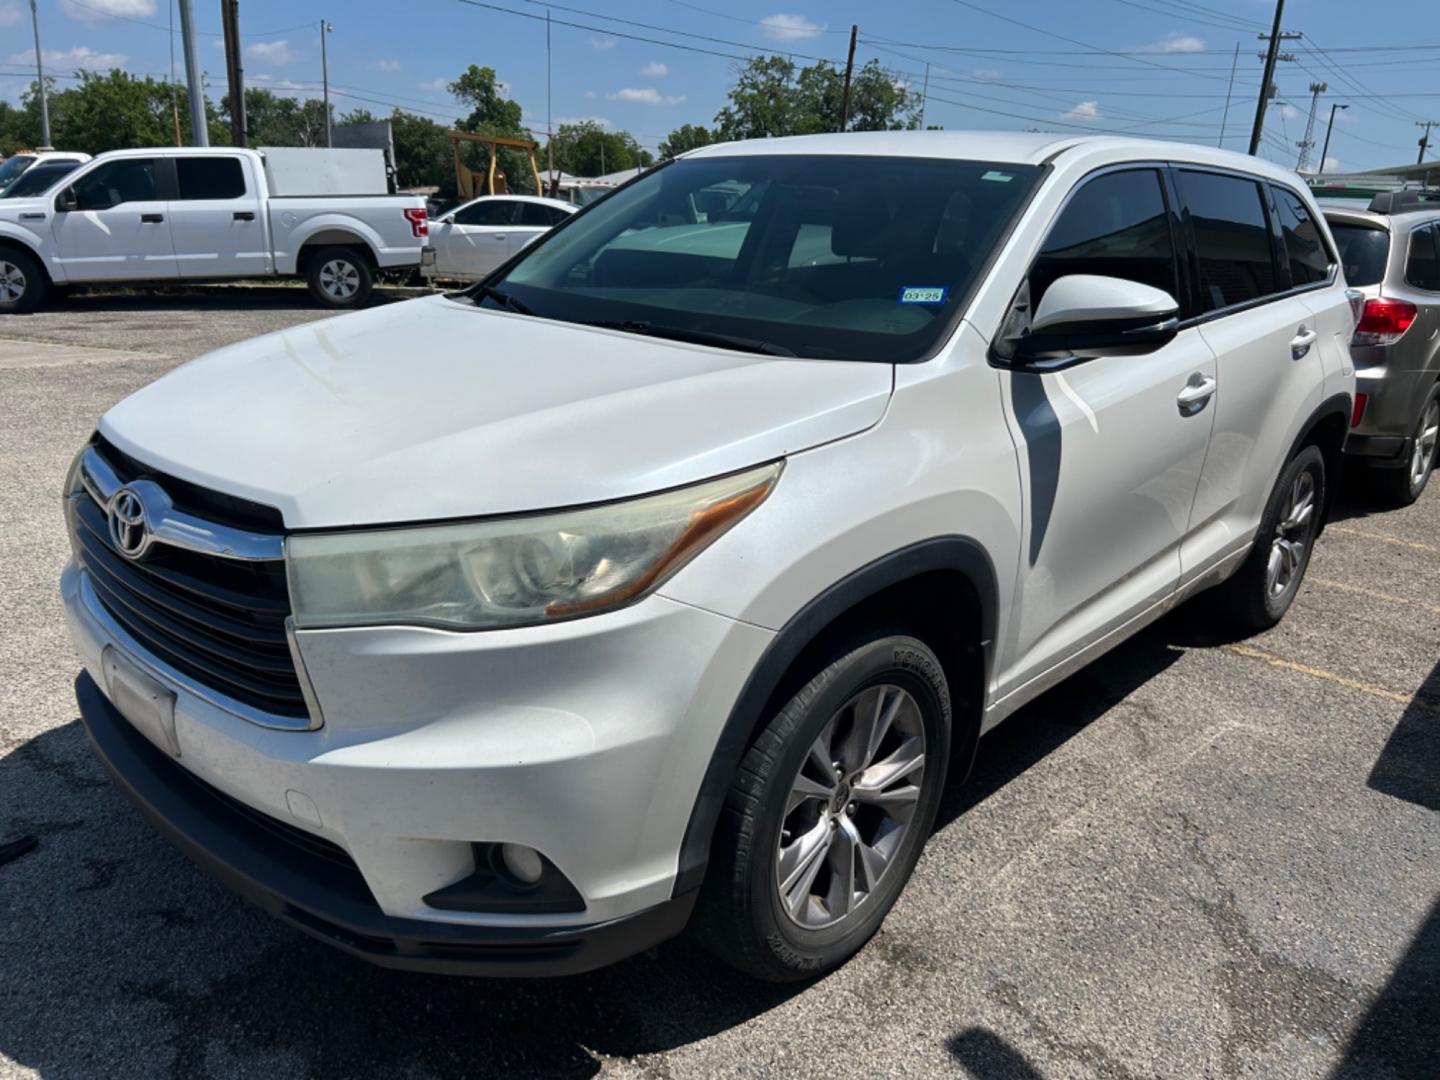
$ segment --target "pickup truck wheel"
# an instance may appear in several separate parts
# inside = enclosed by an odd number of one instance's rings
[[[7,248],[0,250],[0,313],[26,313],[36,310],[44,300],[49,284],[48,278],[33,258],[26,253]]]
[[[725,962],[757,978],[780,983],[810,978],[839,966],[862,947],[877,930],[910,877],[936,816],[949,759],[951,734],[949,693],[942,667],[934,653],[915,637],[883,636],[851,650],[816,674],[771,718],[745,756],[721,814],[694,926],[699,942]]]
[[[315,252],[309,259],[307,266],[307,279],[311,295],[322,306],[339,309],[360,307],[367,301],[373,287],[373,273],[367,262],[350,249],[342,247],[327,247]]]
[[[1302,448],[1287,464],[1269,498],[1252,550],[1235,574],[1209,594],[1210,607],[1217,622],[1245,631],[1261,631],[1280,623],[1299,590],[1321,525],[1327,479],[1323,454],[1313,445]]]

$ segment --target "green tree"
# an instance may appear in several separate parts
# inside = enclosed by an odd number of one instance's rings
[[[395,148],[397,180],[402,187],[437,185],[442,199],[453,199],[458,196],[451,144],[445,133],[447,129],[435,121],[404,112],[397,108],[390,116],[392,139]]]
[[[662,160],[668,160],[690,150],[705,146],[717,141],[715,133],[703,125],[693,125],[687,123],[672,131],[658,146],[659,155]]]
[[[118,148],[173,145],[175,141],[176,110],[172,107],[172,86],[150,77],[140,78],[116,69],[104,74],[83,70],[79,74],[79,84],[48,96],[53,144],[58,148],[94,154]],[[190,141],[190,121],[182,100],[178,113],[182,141]],[[39,112],[33,85],[22,100],[26,110]],[[183,98],[183,88],[177,92]]]
[[[562,124],[555,134],[553,144],[556,167],[573,175],[585,177],[601,176],[607,173],[647,166],[654,162],[653,155],[643,149],[628,131],[607,131],[594,121],[584,121],[573,124]]]
[[[310,147],[323,146],[325,141],[325,104],[319,99],[298,99],[280,94],[263,87],[247,87],[244,94],[248,140],[251,146],[289,146]],[[228,95],[221,99],[219,112],[225,127],[224,142],[229,142],[228,126],[230,111]],[[332,105],[331,114],[333,123],[334,113]]]
[[[525,139],[533,139],[532,133],[522,124],[523,110],[519,103],[504,96],[504,89],[497,79],[494,69],[472,64],[449,85],[449,92],[472,111],[456,125],[459,130],[475,133]],[[527,153],[517,149],[501,148],[499,152],[499,168],[505,175],[509,187],[516,191],[532,191],[534,186]],[[477,172],[488,169],[488,156],[485,148],[471,144],[461,144],[462,161]]]
[[[823,60],[802,69],[783,55],[752,57],[737,73],[736,84],[729,90],[729,104],[717,114],[715,135],[718,140],[757,138],[838,131],[843,93],[843,73],[834,65]],[[887,74],[876,60],[868,61],[852,79],[849,130],[894,130],[918,127],[919,96]]]

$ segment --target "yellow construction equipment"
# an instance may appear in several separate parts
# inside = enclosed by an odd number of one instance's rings
[[[505,177],[497,168],[499,147],[510,147],[527,151],[529,164],[537,194],[544,194],[536,159],[537,142],[530,140],[449,130],[447,134],[452,144],[459,198],[463,201],[482,195],[505,194],[510,190]],[[460,148],[462,142],[478,143],[487,147],[489,158],[488,169],[484,172],[472,170],[462,162]]]

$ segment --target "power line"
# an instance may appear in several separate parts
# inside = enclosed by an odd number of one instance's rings
[[[173,33],[172,29],[164,25],[121,14],[90,5],[79,0],[69,0],[70,4],[107,18],[119,20],[154,29],[169,34]],[[308,23],[274,30],[248,33],[241,35],[245,37],[266,37],[308,28],[312,24]],[[223,33],[197,30],[197,35],[211,37],[223,37]]]

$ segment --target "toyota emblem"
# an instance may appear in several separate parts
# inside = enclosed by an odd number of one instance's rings
[[[139,559],[149,546],[150,534],[144,505],[140,496],[130,488],[120,488],[111,500],[108,511],[108,522],[110,535],[115,548],[129,559]]]

